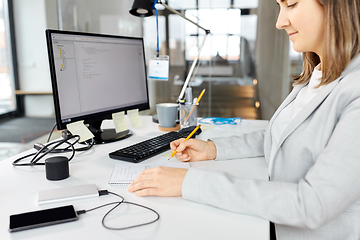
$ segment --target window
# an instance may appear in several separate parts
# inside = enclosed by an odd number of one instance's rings
[[[252,118],[260,118],[259,109],[256,104],[257,96],[254,84],[255,72],[255,46],[257,30],[257,14],[258,0],[226,0],[222,1],[204,0],[186,0],[178,1],[168,0],[167,5],[181,13],[205,29],[209,29],[212,33],[207,36],[198,61],[189,84],[192,88],[194,96],[198,96],[205,87],[206,92],[198,109],[198,116],[202,117],[213,116]],[[170,68],[168,81],[150,81],[150,90],[153,90],[153,102],[158,103],[176,101],[187,77],[190,69],[206,34],[204,30],[157,4],[159,15],[160,55],[169,55]],[[147,55],[154,55],[156,48],[156,23],[155,16],[144,18],[144,38],[147,45]]]
[[[201,53],[200,60],[209,60],[214,56],[219,55],[223,58],[229,61],[239,61],[240,49],[239,50],[240,43],[241,21],[241,9],[227,9],[221,8],[217,9],[213,8],[213,9],[186,10],[185,16],[207,29],[206,25],[210,25],[211,35],[207,38]],[[199,47],[202,43],[205,33],[203,30],[188,22],[185,24],[186,46],[186,55],[185,57],[187,61],[191,61],[195,59],[197,55]],[[222,17],[215,17],[220,16]]]
[[[10,14],[9,7],[8,3],[11,3],[11,1],[4,0],[0,0],[0,116],[4,116],[7,114],[15,112],[17,109],[15,95],[15,83],[13,63],[13,55],[11,43],[10,18]]]

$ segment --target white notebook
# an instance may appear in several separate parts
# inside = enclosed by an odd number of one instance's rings
[[[126,164],[116,163],[115,165],[109,181],[109,185],[127,186],[132,183],[132,181],[136,179],[136,178],[143,170],[154,167],[160,166],[160,165],[156,165],[134,164]],[[161,165],[161,166],[179,168],[183,168],[187,169],[191,168],[189,163],[166,163],[168,164]]]

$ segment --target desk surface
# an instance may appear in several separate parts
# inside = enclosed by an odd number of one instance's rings
[[[108,157],[109,152],[163,133],[158,130],[157,124],[153,123],[150,116],[142,116],[143,127],[133,129],[133,137],[117,142],[95,146],[91,150],[77,154],[70,164],[70,178],[60,181],[50,181],[46,180],[43,166],[29,167],[13,167],[12,162],[17,158],[28,153],[32,150],[22,153],[10,158],[0,161],[0,240],[17,239],[55,240],[60,239],[132,239],[258,239],[269,240],[269,222],[260,218],[235,213],[185,200],[180,197],[169,198],[151,197],[139,198],[126,191],[126,187],[117,187],[109,186],[108,182],[115,163],[121,162]],[[80,216],[78,221],[13,233],[9,233],[9,215],[72,204],[76,210],[89,209],[104,204],[119,200],[114,196],[110,195],[99,197],[67,201],[57,203],[38,205],[37,200],[39,191],[44,190],[82,185],[84,184],[96,184],[99,189],[106,189],[121,195],[128,201],[139,203],[155,209],[160,215],[160,221],[150,225],[122,231],[107,230],[101,224],[102,218],[109,208],[100,209]],[[267,168],[263,158],[252,158],[218,162],[210,161],[191,163],[191,167],[210,169],[219,169],[243,178],[267,179]],[[245,120],[237,126],[224,125],[203,131],[197,138],[205,140],[217,136],[225,136],[265,129],[268,121],[252,120]],[[123,205],[110,217],[108,224],[114,227],[121,227],[153,219],[153,214],[129,205]],[[160,164],[168,161],[167,159],[161,154],[141,163]],[[112,127],[112,121],[104,122],[104,127]],[[169,161],[176,162],[180,160],[174,158]]]

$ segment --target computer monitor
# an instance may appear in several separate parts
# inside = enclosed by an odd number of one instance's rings
[[[101,129],[102,120],[112,119],[112,113],[134,109],[144,110],[149,109],[149,100],[143,39],[139,38],[99,34],[52,30],[47,29],[46,36],[53,95],[56,121],[58,130],[65,130],[67,124],[82,120],[94,134],[96,143],[104,143],[119,140],[131,136],[132,132],[128,130],[117,134],[114,129]]]

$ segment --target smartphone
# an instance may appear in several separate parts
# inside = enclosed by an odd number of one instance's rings
[[[78,216],[73,206],[71,205],[66,206],[48,209],[30,212],[13,215],[10,216],[10,222],[9,231],[14,232],[24,230],[41,227],[51,225],[67,222],[74,221],[78,220]]]

